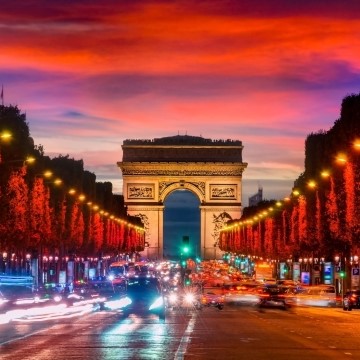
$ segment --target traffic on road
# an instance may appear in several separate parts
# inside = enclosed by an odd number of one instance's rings
[[[76,350],[75,339],[78,335],[84,349],[93,346],[81,337],[84,333],[91,333],[102,353],[90,354],[87,358],[165,359],[218,358],[220,351],[235,359],[242,359],[241,347],[229,333],[226,324],[233,329],[240,339],[244,338],[244,326],[248,326],[246,344],[255,343],[264,336],[264,323],[258,323],[260,318],[269,322],[280,323],[282,327],[295,327],[294,320],[302,327],[307,321],[307,317],[312,317],[318,326],[325,319],[346,324],[335,331],[348,334],[348,329],[360,331],[360,312],[352,311],[353,317],[349,317],[348,308],[353,295],[349,293],[343,303],[338,303],[331,286],[306,286],[290,283],[259,282],[226,271],[226,266],[220,262],[202,262],[189,272],[177,262],[158,262],[126,267],[119,273],[114,267],[104,276],[72,284],[54,284],[35,289],[29,285],[29,279],[19,279],[19,285],[11,281],[11,285],[3,278],[0,284],[1,299],[0,304],[0,353],[5,355],[4,359],[18,359],[23,354],[22,339],[26,338],[27,345],[31,340],[40,347],[36,357],[23,357],[29,359],[45,359],[45,353],[52,349],[52,345],[38,344],[39,333],[49,335],[54,345],[63,344],[64,336],[71,345],[63,354],[58,354],[57,359],[70,359],[71,347]],[[339,359],[339,350],[320,350],[318,344],[312,350],[317,359],[326,358],[321,356],[329,351],[331,355],[325,359]],[[65,329],[71,323],[77,335],[69,338]],[[269,336],[281,341],[274,329],[266,327]],[[354,346],[349,352],[360,357],[360,347]],[[125,343],[124,350],[118,341],[110,341],[115,337]],[[325,336],[333,336],[320,325]],[[352,309],[360,308],[354,299]],[[298,339],[291,337],[288,341],[298,343]],[[255,355],[253,359],[262,359],[261,355]],[[87,329],[84,322],[92,325]],[[280,348],[286,343],[277,343]],[[224,330],[219,333],[219,326]],[[113,354],[104,356],[106,352]]]

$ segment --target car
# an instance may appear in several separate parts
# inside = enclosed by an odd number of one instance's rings
[[[293,280],[285,279],[280,279],[282,280],[277,280],[276,283],[277,285],[286,286],[298,286],[298,282]]]
[[[204,307],[214,307],[220,310],[222,310],[224,306],[224,303],[225,299],[223,294],[215,289],[209,288],[204,288],[203,293],[201,297],[201,306]]]
[[[267,285],[260,286],[253,291],[258,294],[259,298],[258,306],[262,308],[265,307],[278,307],[286,309],[290,306],[287,302],[287,297],[285,291],[285,289],[278,285],[274,284],[265,284]]]
[[[337,302],[336,298],[336,294],[335,287],[331,285],[320,285],[318,286],[310,286],[306,288],[301,292],[294,296],[294,304],[300,306],[308,306],[329,307],[335,307]]]
[[[224,301],[229,304],[244,305],[251,305],[258,302],[258,296],[253,290],[259,287],[259,283],[253,282],[244,282],[246,283],[230,284],[225,284],[223,287]]]
[[[0,313],[15,309],[24,309],[36,305],[39,299],[32,286],[12,285],[4,286],[0,286]]]
[[[131,314],[143,315],[156,314],[160,320],[165,320],[165,302],[161,284],[159,279],[157,277],[145,276],[135,276],[133,277],[129,277],[126,282],[126,288],[124,297],[122,299],[122,311],[125,317],[129,316]]]
[[[343,310],[346,311],[350,311],[353,309],[360,309],[360,290],[353,290],[349,291],[344,294],[343,303]]]

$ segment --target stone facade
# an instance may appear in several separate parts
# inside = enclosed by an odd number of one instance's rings
[[[242,173],[248,164],[242,162],[242,151],[243,147],[240,141],[216,141],[184,135],[152,140],[126,140],[123,144],[123,161],[118,163],[123,175],[123,194],[129,215],[138,216],[142,219],[146,232],[146,241],[150,244],[143,255],[153,259],[161,259],[163,255],[163,222],[164,202],[167,196],[174,191],[184,189],[191,191],[200,199],[201,234],[200,236],[201,258],[210,259],[221,256],[220,251],[214,245],[218,240],[220,230],[227,220],[240,218],[242,210],[241,200],[242,196]]]

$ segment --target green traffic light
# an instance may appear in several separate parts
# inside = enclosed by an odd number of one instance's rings
[[[189,248],[188,247],[184,247],[183,250],[184,253],[188,253],[189,252]]]
[[[340,277],[345,277],[345,272],[341,271],[343,272],[340,272],[340,275],[339,273]]]

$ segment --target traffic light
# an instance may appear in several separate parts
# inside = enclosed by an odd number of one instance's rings
[[[182,249],[183,253],[186,254],[189,252],[189,236],[183,236],[182,243],[183,244]]]

